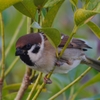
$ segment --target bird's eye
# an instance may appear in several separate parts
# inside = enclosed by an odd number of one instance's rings
[[[27,44],[25,48],[28,50],[31,48],[32,44]]]

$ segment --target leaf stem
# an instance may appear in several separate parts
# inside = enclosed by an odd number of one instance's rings
[[[35,83],[34,85],[33,83],[33,87],[30,92],[26,100],[31,100],[31,98],[35,89],[36,89],[40,80],[42,76],[42,73],[40,72],[38,77]]]
[[[13,61],[9,67],[6,71],[5,74],[5,78],[7,76],[12,69],[19,59],[19,57],[16,57]]]
[[[42,9],[38,8],[38,22],[41,27],[41,10]],[[40,32],[39,28],[38,31],[39,32]]]
[[[1,71],[0,84],[0,100],[2,100],[2,90],[4,77],[5,67],[5,44],[4,31],[4,25],[2,17],[2,13],[0,13],[0,22],[1,28],[1,32],[2,46],[2,64],[1,69],[2,67]]]
[[[76,25],[75,25],[72,32],[65,45],[60,53],[59,57],[61,57],[68,46],[70,42],[73,37],[73,36],[76,32],[78,28]]]
[[[43,82],[41,86],[36,93],[32,100],[36,100],[42,90],[46,84],[46,83]],[[54,66],[54,68],[47,76],[47,78],[50,78],[55,68]]]
[[[93,68],[90,67],[85,71],[77,78],[67,86],[65,87],[60,91],[50,98],[49,99],[49,100],[53,100],[65,91],[72,86],[81,79]]]
[[[27,18],[27,34],[35,32],[33,31],[35,30],[31,27],[31,23],[32,24],[34,20],[28,17]]]
[[[75,99],[80,92],[82,88],[81,86],[77,91],[72,97],[72,100],[76,100]],[[97,60],[100,60],[100,57],[98,57]]]

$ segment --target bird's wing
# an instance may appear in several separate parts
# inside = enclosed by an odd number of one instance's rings
[[[91,47],[86,44],[85,41],[78,39],[73,38],[69,45],[68,44],[68,48],[73,48],[80,49],[86,51],[89,47],[91,50]],[[64,47],[64,46],[67,41],[69,37],[64,35],[62,35],[61,38],[61,42],[59,46],[60,48]]]

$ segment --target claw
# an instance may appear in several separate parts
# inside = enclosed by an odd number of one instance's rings
[[[46,74],[45,76],[44,78],[44,82],[47,84],[51,84],[52,82],[49,77],[48,79]]]
[[[67,65],[72,65],[73,64],[73,60],[69,60],[65,59],[67,60],[61,59],[59,60],[57,60],[55,64],[55,66],[61,66],[65,63],[69,64]]]
[[[55,64],[55,66],[59,66],[63,65],[63,62],[59,61],[58,60]]]

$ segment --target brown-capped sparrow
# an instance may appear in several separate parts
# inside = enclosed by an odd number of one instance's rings
[[[18,39],[16,43],[16,51],[15,55],[20,57],[21,60],[27,65],[31,68],[38,71],[48,74],[52,69],[53,71],[54,66],[56,66],[54,72],[55,73],[66,73],[70,71],[72,69],[79,65],[80,63],[85,64],[86,64],[99,71],[100,71],[100,61],[95,60],[90,58],[85,55],[85,51],[87,51],[87,49],[91,49],[91,47],[86,44],[83,40],[77,39],[72,39],[72,40],[69,45],[64,52],[61,58],[59,59],[57,59],[56,55],[56,51],[55,49],[48,40],[42,33],[33,33],[22,36]],[[68,40],[68,36],[64,35],[61,35],[61,42],[58,47],[58,51],[60,54],[60,52],[64,46],[67,40]]]

